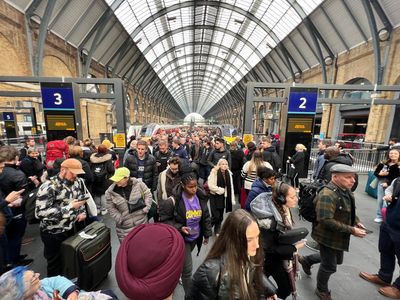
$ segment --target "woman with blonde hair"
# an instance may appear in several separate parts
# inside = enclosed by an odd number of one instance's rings
[[[232,212],[232,207],[235,203],[235,197],[233,184],[232,173],[229,169],[228,162],[226,159],[220,159],[215,167],[212,169],[208,178],[208,185],[210,192],[210,205],[212,218],[211,219],[211,223],[214,228],[214,232],[217,236],[220,230],[223,219],[224,208],[226,212]]]
[[[295,148],[296,153],[292,157],[288,156],[288,161],[290,164],[290,168],[294,169],[292,175],[290,176],[291,180],[291,185],[296,188],[297,191],[299,187],[299,175],[300,175],[304,172],[305,162],[305,155],[306,147],[302,144],[297,144]],[[286,171],[289,172],[289,170]]]
[[[257,169],[262,166],[264,166],[272,170],[273,170],[273,168],[270,163],[267,162],[263,160],[263,155],[259,150],[255,150],[257,151],[254,151],[253,155],[250,161],[247,161],[244,165],[242,169],[241,175],[244,180],[244,187],[246,191],[247,195],[248,194],[254,181],[257,179]]]

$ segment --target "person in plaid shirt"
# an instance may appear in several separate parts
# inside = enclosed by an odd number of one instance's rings
[[[362,238],[366,235],[365,227],[360,223],[355,211],[355,200],[351,189],[355,182],[356,169],[344,164],[338,164],[331,167],[332,178],[330,182],[320,191],[316,198],[315,202],[317,221],[313,226],[312,237],[319,243],[320,247],[321,262],[317,276],[317,288],[315,292],[320,299],[327,300],[332,299],[328,286],[329,277],[336,272],[337,265],[343,264],[343,253],[349,249],[350,235]]]

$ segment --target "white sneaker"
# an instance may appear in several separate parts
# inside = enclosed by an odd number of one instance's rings
[[[382,223],[383,219],[382,218],[378,218],[378,217],[374,219],[374,222],[377,223]]]

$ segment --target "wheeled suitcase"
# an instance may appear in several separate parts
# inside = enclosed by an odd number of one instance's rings
[[[61,253],[63,265],[63,275],[70,279],[78,278],[77,285],[81,288],[87,290],[92,290],[102,282],[107,276],[111,268],[111,241],[110,230],[105,224],[96,221],[87,226],[75,235],[65,240],[61,246]]]
[[[369,195],[375,198],[377,198],[377,188],[372,188],[370,185],[372,181],[376,178],[373,171],[369,171],[368,174],[368,179],[365,188],[365,192]]]

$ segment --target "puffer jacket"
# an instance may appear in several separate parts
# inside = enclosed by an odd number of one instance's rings
[[[251,207],[251,211],[256,218],[260,229],[261,240],[265,255],[265,261],[271,261],[292,259],[294,254],[297,250],[294,245],[286,245],[278,243],[278,239],[280,232],[278,228],[284,229],[283,220],[277,208],[272,200],[272,192],[266,192],[259,195],[253,200],[250,206]]]
[[[231,154],[229,150],[225,149],[221,151],[222,150],[213,149],[215,150],[212,150],[208,158],[208,162],[211,167],[213,167],[217,164],[220,159],[226,159],[228,162],[229,168],[231,165]]]
[[[193,276],[192,285],[190,296],[185,299],[198,300],[215,300],[213,299],[225,300],[232,299],[230,296],[231,292],[231,286],[227,272],[220,276],[221,270],[224,270],[224,260],[221,258],[208,259],[199,267]],[[265,295],[258,295],[257,299],[264,299],[273,295],[276,294],[276,288],[262,273],[262,284],[264,287]],[[250,284],[254,284],[256,268],[251,262],[248,268],[249,268],[249,280]],[[236,288],[233,299],[240,299],[240,295]]]
[[[153,155],[146,153],[144,160],[144,173],[143,182],[150,188],[152,192],[156,191],[157,187],[158,177],[158,169],[156,164],[156,160]],[[126,160],[124,166],[128,168],[130,171],[131,178],[132,177],[138,178],[138,164],[137,160],[138,160],[137,152],[133,152],[133,155],[129,155]]]
[[[250,206],[251,202],[253,201],[255,197],[262,193],[267,192],[272,192],[272,187],[267,185],[262,179],[258,178],[257,178],[252,185],[248,195],[246,199],[245,205],[245,209],[248,211],[251,211]]]
[[[116,232],[121,243],[123,240],[136,225],[147,223],[147,215],[152,203],[152,194],[148,187],[142,182],[135,178],[131,178],[132,190],[128,200],[126,199],[116,192],[114,190],[116,183],[112,184],[107,190],[105,194],[106,200],[106,205],[111,217],[116,221]],[[143,198],[146,206],[141,210],[136,211],[132,213],[129,213],[128,202],[134,204],[141,198]]]

